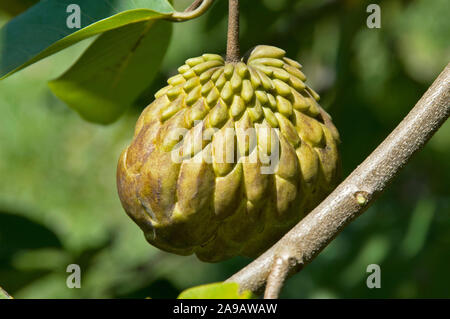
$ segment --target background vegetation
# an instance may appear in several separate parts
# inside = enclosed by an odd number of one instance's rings
[[[104,126],[86,122],[50,92],[46,82],[60,75],[93,40],[87,40],[0,82],[0,284],[16,298],[113,298],[131,297],[174,298],[182,290],[195,285],[224,280],[249,262],[246,258],[236,258],[219,264],[205,264],[192,257],[183,257],[165,253],[147,244],[141,232],[122,210],[115,190],[115,167],[120,152],[131,140],[134,124],[141,110],[152,101],[152,96],[187,58],[205,53],[225,53],[227,0],[218,0],[208,13],[199,19],[174,25],[174,33],[162,68],[153,84],[115,124]],[[309,82],[322,96],[322,104],[332,115],[341,134],[344,177],[348,174],[377,146],[408,112],[450,59],[450,3],[446,0],[378,1],[382,9],[382,29],[367,29],[366,24],[368,1],[298,0],[241,0],[242,26],[241,45],[243,52],[258,44],[269,44],[284,48],[289,55],[302,63]],[[410,164],[369,211],[351,225],[306,269],[288,281],[281,296],[287,298],[359,298],[450,297],[450,123],[446,123],[426,147]],[[380,264],[382,271],[382,288],[370,290],[366,286],[366,266],[373,263]],[[66,288],[66,266],[73,262],[82,267],[82,289]],[[0,26],[22,9],[0,5]],[[177,9],[185,8],[191,0],[174,0]]]

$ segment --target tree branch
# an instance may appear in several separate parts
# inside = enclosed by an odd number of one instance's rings
[[[338,234],[343,228],[366,210],[397,175],[415,153],[421,149],[446,120],[450,113],[450,62],[412,110],[387,138],[379,145],[371,155],[348,176],[325,200],[303,219],[280,240],[267,251],[247,266],[226,281],[239,283],[242,290],[250,290],[256,293],[261,293],[268,280],[268,293],[272,296],[277,295],[285,278],[299,271],[316,257]],[[280,267],[272,267],[275,256],[279,256],[279,251],[283,251],[285,257],[292,261],[287,269]]]

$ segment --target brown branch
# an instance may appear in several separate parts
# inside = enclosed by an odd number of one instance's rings
[[[281,249],[294,261],[289,267],[289,275],[299,271],[316,257],[338,234],[343,228],[366,210],[397,175],[415,153],[420,150],[447,119],[450,113],[450,62],[412,110],[387,138],[377,147],[373,153],[346,178],[325,200],[303,219],[279,241],[261,256],[226,281],[239,283],[242,290],[250,290],[259,294],[266,284],[267,278],[278,278],[281,282],[284,278],[270,273],[274,258]]]
[[[239,32],[240,25],[239,22],[239,0],[229,0],[229,8],[228,29],[227,52],[226,58],[227,62],[233,63],[234,62],[239,62],[240,58]]]
[[[274,257],[274,261],[267,279],[266,290],[265,288],[264,299],[278,299],[280,292],[289,272],[289,265],[290,263],[289,254],[278,254]],[[295,260],[291,260],[294,262],[295,264]]]

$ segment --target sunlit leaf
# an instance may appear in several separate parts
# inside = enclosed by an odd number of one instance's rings
[[[0,287],[0,299],[12,299],[12,297],[5,291]]]
[[[239,284],[235,283],[213,283],[211,284],[203,285],[191,288],[184,291],[179,295],[178,299],[251,299],[254,297],[251,291],[245,291],[239,294]]]

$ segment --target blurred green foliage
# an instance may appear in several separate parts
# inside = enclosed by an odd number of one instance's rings
[[[240,257],[218,264],[205,264],[192,257],[183,257],[165,253],[147,244],[141,232],[122,210],[115,190],[115,167],[120,152],[131,139],[135,121],[144,107],[151,102],[153,94],[185,59],[207,52],[224,53],[226,44],[226,0],[217,0],[211,10],[199,19],[174,25],[174,36],[159,76],[121,120],[110,126],[88,124],[50,93],[45,82],[59,75],[71,65],[92,40],[85,41],[0,82],[0,285],[16,298],[91,298],[128,297],[176,298],[181,291],[189,287],[223,280],[251,261]],[[322,104],[332,115],[343,140],[341,147],[345,175],[349,174],[387,135],[404,117],[450,59],[450,5],[447,0],[417,1],[390,0],[378,1],[382,9],[382,29],[367,29],[366,24],[368,1],[298,0],[242,0],[242,51],[258,44],[276,45],[285,49],[291,57],[302,63],[309,82],[322,96]],[[367,212],[343,231],[314,262],[288,281],[281,296],[287,298],[359,298],[450,297],[450,123],[446,123],[425,148],[410,163],[397,179]],[[67,289],[66,284],[66,266],[72,263],[80,264],[82,270],[81,289]],[[381,267],[381,289],[367,289],[366,266],[378,263]],[[175,0],[178,9],[188,6],[191,0]],[[6,22],[7,16],[0,13],[0,26]]]
[[[40,0],[1,0],[0,3],[0,10],[5,13],[12,16],[18,15],[26,10],[31,6],[37,3]]]

